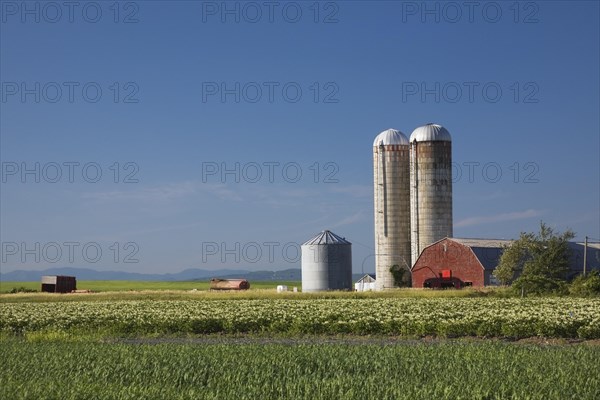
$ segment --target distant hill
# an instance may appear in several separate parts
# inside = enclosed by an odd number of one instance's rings
[[[226,275],[224,276],[220,275],[215,277],[230,279],[235,278],[243,278],[252,281],[301,281],[302,278],[301,273],[301,269],[286,269],[288,270],[276,271],[258,271],[254,272],[248,271],[244,273],[236,275]],[[365,275],[362,273],[352,273],[352,281],[355,282]]]
[[[17,270],[6,273],[0,274],[0,281],[6,282],[11,281],[39,281],[43,275],[65,275],[74,276],[79,280],[120,280],[143,281],[182,281],[203,280],[215,277],[240,277],[248,279],[260,280],[283,279],[281,276],[298,276],[297,280],[299,280],[300,272],[299,268],[296,275],[282,271],[266,271],[254,272],[246,270],[222,269],[224,270],[206,270],[194,268],[184,270],[178,273],[158,274],[149,274],[115,271],[100,271],[84,268],[63,267],[65,268],[50,268],[42,271],[22,270]]]
[[[241,278],[246,279],[249,281],[301,281],[301,269],[288,269],[280,271],[247,271],[243,273],[224,275],[220,275],[214,277],[224,278],[228,279],[233,278]]]
[[[222,278],[226,279],[241,278],[251,281],[301,281],[301,269],[295,268],[277,271],[257,271],[226,269],[220,270],[207,270],[195,268],[187,269],[177,273],[159,274],[148,274],[117,271],[100,271],[84,268],[63,267],[65,268],[50,268],[42,271],[22,270],[17,270],[10,272],[4,274],[0,273],[0,281],[4,282],[19,281],[25,282],[40,281],[42,275],[63,275],[74,276],[79,280],[104,280],[109,281],[113,280],[136,281],[183,281],[206,280],[213,278]],[[364,275],[360,273],[354,273],[351,278],[355,282]]]

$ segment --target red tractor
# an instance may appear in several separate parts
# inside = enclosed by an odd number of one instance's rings
[[[449,270],[442,270],[438,277],[426,279],[423,285],[424,288],[441,289],[447,289],[449,288],[460,289],[466,286],[471,286],[469,282],[464,282],[460,279],[452,276],[452,271],[448,269]]]

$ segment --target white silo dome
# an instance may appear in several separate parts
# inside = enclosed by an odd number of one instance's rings
[[[377,147],[381,145],[409,145],[408,139],[403,133],[397,130],[393,129],[388,129],[378,134],[374,141],[373,147]]]
[[[451,136],[447,129],[440,125],[432,123],[430,123],[417,128],[411,133],[410,140],[411,143],[415,141],[419,142],[432,141],[451,141]]]

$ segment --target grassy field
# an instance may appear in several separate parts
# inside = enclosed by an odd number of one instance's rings
[[[503,288],[487,289],[440,290],[420,289],[403,289],[380,292],[351,292],[341,291],[310,293],[294,292],[290,291],[277,294],[275,287],[269,287],[270,283],[265,283],[265,288],[254,288],[245,291],[175,290],[147,290],[98,291],[91,293],[56,294],[52,293],[8,293],[0,294],[0,303],[33,303],[56,302],[86,302],[105,301],[109,302],[143,300],[265,300],[278,299],[299,300],[332,299],[378,299],[395,298],[402,299],[413,298],[417,299],[432,298],[479,298],[483,297],[504,298],[514,297],[510,292]],[[287,282],[289,289],[296,282]]]
[[[149,291],[176,290],[187,291],[195,289],[200,290],[209,290],[209,280],[195,281],[180,281],[168,282],[146,281],[84,281],[77,281],[77,289],[90,290],[96,292],[121,291]],[[0,282],[0,293],[8,293],[14,288],[23,288],[39,291],[41,286],[40,282]],[[277,285],[287,285],[290,289],[294,286],[300,287],[302,282],[296,281],[290,282],[251,282],[251,289],[269,289],[276,288]]]
[[[360,344],[327,342],[311,344],[275,343],[217,344],[169,343],[149,344],[47,341],[31,342],[13,339],[0,341],[0,398],[7,399],[220,399],[358,399],[409,399],[413,400],[450,399],[541,399],[564,399],[597,400],[600,392],[600,376],[596,371],[600,354],[600,346],[581,344],[563,346],[460,341],[434,343]]]
[[[39,282],[0,282],[0,303],[7,302],[40,302],[132,300],[151,299],[163,300],[206,299],[252,299],[287,298],[291,299],[362,298],[446,298],[497,297],[511,297],[515,296],[506,288],[489,287],[485,288],[468,288],[460,290],[435,290],[415,288],[388,290],[384,292],[369,292],[339,291],[312,293],[295,293],[291,291],[295,286],[301,292],[301,281],[252,282],[250,291],[209,291],[209,281],[144,282],[140,281],[78,281],[77,288],[90,290],[94,293],[72,294],[56,294],[39,292],[40,286]],[[13,288],[17,289],[21,288],[37,291],[33,293],[10,293]],[[283,293],[276,293],[276,285],[287,285],[289,292]]]

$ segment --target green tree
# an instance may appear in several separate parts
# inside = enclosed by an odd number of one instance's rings
[[[576,236],[570,229],[562,233],[556,232],[542,221],[539,233],[521,233],[519,239],[506,247],[500,259],[499,264],[494,274],[502,283],[507,284],[512,283],[517,289],[529,292],[539,293],[559,290],[563,290],[569,266],[570,249],[568,243]]]
[[[399,287],[411,287],[412,283],[411,274],[407,267],[402,267],[396,264],[388,268],[392,274],[394,281],[394,286]]]
[[[600,270],[593,270],[585,276],[582,274],[579,275],[574,279],[569,288],[570,293],[574,295],[581,296],[600,296]]]

